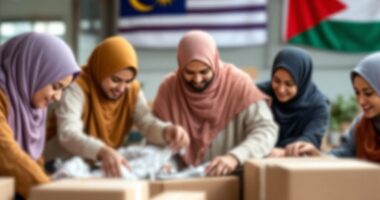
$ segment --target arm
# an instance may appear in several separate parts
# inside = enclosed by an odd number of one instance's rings
[[[11,176],[15,178],[16,184],[16,191],[24,197],[27,198],[29,194],[29,191],[32,186],[48,182],[51,180],[45,173],[42,168],[38,165],[36,161],[32,160],[27,153],[23,151],[15,140],[13,136],[13,132],[8,123],[3,111],[5,110],[1,108],[0,113],[0,176]]]
[[[278,128],[273,119],[270,111],[267,105],[264,101],[260,101],[251,105],[237,116],[236,120],[239,121],[242,119],[243,123],[242,132],[243,133],[237,132],[234,134],[242,134],[245,139],[238,146],[233,149],[226,155],[215,157],[208,165],[205,172],[210,176],[215,176],[226,175],[234,171],[239,164],[243,164],[245,160],[252,158],[260,158],[268,155],[271,150],[274,146],[276,142],[278,134]]]
[[[58,138],[62,147],[71,153],[75,154],[88,159],[96,160],[99,152],[105,145],[102,141],[94,137],[88,135],[83,132],[84,126],[81,118],[83,105],[85,103],[85,99],[84,94],[79,86],[75,83],[72,83],[66,90],[63,95],[61,100],[58,105],[55,113],[57,118]]]
[[[327,155],[327,156],[347,157],[350,158],[355,157],[356,148],[355,147],[355,129],[360,117],[358,117],[353,123],[350,129],[345,134],[346,141],[343,144],[337,148],[330,151]],[[299,151],[301,155],[316,156],[326,155],[326,154],[320,152],[315,146],[310,143],[304,142],[299,142]]]
[[[320,147],[321,141],[323,137],[327,130],[329,121],[329,111],[328,107],[319,107],[313,111],[312,115],[315,116],[307,125],[304,130],[302,134],[297,140],[297,141],[301,141],[308,142],[312,144],[317,148],[319,149]]]
[[[149,142],[161,145],[165,145],[166,143],[163,136],[164,132],[165,129],[172,126],[171,123],[162,121],[153,115],[149,107],[142,91],[140,91],[136,105],[136,106],[133,117],[134,123]]]
[[[261,158],[269,154],[271,150],[274,146],[277,140],[278,136],[278,127],[274,121],[270,109],[264,101],[260,101],[254,104],[253,104],[244,111],[242,111],[246,113],[240,113],[245,115],[244,120],[244,126],[243,133],[246,137],[244,141],[239,145],[233,149],[229,153],[238,159],[239,163],[242,164],[246,160],[250,158]]]
[[[351,126],[349,130],[348,129],[344,136],[345,138],[344,142],[338,147],[334,149],[333,149],[328,153],[331,155],[339,157],[355,157],[356,148],[355,143],[355,131],[357,124],[359,121],[361,117],[361,116],[357,117],[356,117]]]

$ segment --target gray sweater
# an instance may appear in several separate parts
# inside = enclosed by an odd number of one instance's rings
[[[356,137],[355,139],[356,134],[355,130],[359,122],[363,116],[362,113],[361,115],[355,118],[350,128],[344,135],[344,139],[342,144],[338,147],[330,151],[329,154],[338,157],[347,157],[354,158],[356,155]],[[378,116],[373,122],[378,133],[380,132],[380,121]]]

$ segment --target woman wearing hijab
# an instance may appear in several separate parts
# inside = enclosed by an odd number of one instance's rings
[[[307,143],[312,145],[319,149],[320,148],[321,140],[328,127],[329,115],[329,101],[319,90],[312,80],[312,70],[313,66],[311,58],[306,51],[299,48],[291,47],[286,47],[278,53],[273,63],[272,76],[272,80],[270,81],[258,84],[259,88],[273,99],[271,107],[275,120],[280,127],[279,138],[275,147],[269,155],[269,157],[296,156],[300,156],[299,148],[301,144]]]
[[[73,79],[75,74],[79,72],[79,68],[70,49],[63,41],[56,37],[46,34],[28,33],[13,38],[0,46],[0,147],[0,176],[11,176],[15,178],[16,186],[16,192],[25,198],[28,197],[29,189],[34,185],[48,182],[49,178],[38,163],[41,157],[45,143],[45,132],[46,110],[47,106],[51,103],[57,101],[61,98],[62,91]]]
[[[268,97],[258,90],[256,86],[252,84],[249,76],[232,64],[223,62],[219,57],[218,49],[212,37],[204,31],[189,31],[180,41],[177,52],[178,69],[167,76],[160,86],[154,105],[154,112],[161,120],[167,120],[184,127],[189,134],[191,142],[183,158],[186,165],[195,166],[210,161],[205,172],[209,175],[216,176],[229,174],[246,160],[252,158],[259,158],[267,155],[274,146],[278,130],[266,101]]]
[[[363,113],[356,118],[352,124],[351,127],[345,135],[347,139],[340,147],[332,150],[329,154],[339,157],[348,157],[361,159],[379,163],[380,161],[380,84],[379,80],[380,74],[380,53],[375,53],[366,57],[352,70],[351,75],[352,84],[355,91],[358,103],[362,109]],[[302,153],[315,156],[321,155],[320,151],[311,145],[304,144],[300,151]]]
[[[51,121],[52,124],[56,123],[56,126],[52,125],[49,129],[49,131],[57,132],[57,136],[49,144],[49,148],[46,149],[46,153],[57,152],[62,155],[53,155],[48,157],[53,157],[57,156],[64,157],[71,156],[74,154],[93,161],[100,160],[104,171],[107,176],[117,177],[121,175],[120,170],[122,166],[129,168],[127,160],[115,151],[123,144],[124,140],[133,124],[137,126],[143,134],[148,132],[150,133],[145,135],[149,142],[153,137],[157,144],[162,144],[171,143],[176,150],[182,145],[186,146],[188,143],[188,137],[181,127],[172,125],[161,121],[155,118],[151,113],[139,84],[136,78],[138,71],[137,55],[133,47],[128,41],[121,37],[115,36],[107,39],[98,45],[92,53],[86,66],[84,66],[81,74],[75,82],[65,92],[62,99],[55,112],[56,122]],[[64,149],[57,149],[60,145]],[[64,155],[65,152],[70,154]]]

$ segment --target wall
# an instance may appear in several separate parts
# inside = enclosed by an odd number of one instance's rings
[[[72,46],[75,46],[74,41],[73,19],[72,0],[0,0],[0,20],[31,19],[59,19],[65,21],[66,25],[66,36],[65,40]]]
[[[261,46],[254,46],[242,48],[219,49],[222,59],[228,62],[234,63],[238,66],[256,66],[259,70],[258,81],[269,79],[271,64],[276,53],[280,49],[285,45],[281,41],[283,0],[268,0],[268,44]],[[314,73],[314,79],[319,88],[330,98],[333,99],[339,94],[352,95],[353,92],[349,78],[349,72],[355,65],[365,54],[345,54],[328,51],[322,51],[305,48],[310,52],[315,64]],[[0,0],[0,19],[19,18],[24,16],[37,17],[61,17],[67,24],[67,32],[69,33],[67,40],[73,47],[75,38],[73,28],[73,18],[72,1],[66,0]],[[144,85],[144,91],[148,100],[153,100],[156,94],[159,85],[165,75],[176,68],[176,51],[173,49],[163,49],[157,50],[137,48],[141,70],[138,77]],[[96,45],[100,37],[100,32],[93,33],[79,33],[77,46],[78,48],[77,56],[80,64],[84,64],[88,56]],[[81,12],[86,14],[83,10],[94,12],[99,10],[99,7],[104,7],[108,5],[107,3],[112,1],[116,8],[112,10],[118,10],[116,0],[101,1],[81,0]],[[108,15],[102,14],[103,18],[118,17],[116,13],[108,13]],[[95,4],[99,4],[97,7],[85,5],[86,1]],[[101,30],[105,27],[111,28],[103,24]],[[97,21],[107,21],[103,19]]]
[[[234,63],[238,66],[255,66],[259,68],[259,72],[258,81],[270,79],[270,72],[271,64],[276,54],[284,45],[281,41],[282,20],[283,0],[268,0],[268,41],[267,45],[261,46],[256,46],[241,48],[220,49],[220,53],[223,60]],[[330,99],[335,99],[338,94],[349,95],[354,95],[353,91],[351,87],[351,83],[349,77],[349,72],[355,65],[365,54],[346,54],[329,51],[324,51],[306,48],[310,53],[314,62],[314,80],[318,86]],[[157,90],[161,81],[165,76],[169,72],[176,68],[176,54],[175,50],[166,49],[160,50],[154,50],[138,48],[138,52],[141,70],[138,78],[143,82],[145,94],[149,100],[154,99]]]

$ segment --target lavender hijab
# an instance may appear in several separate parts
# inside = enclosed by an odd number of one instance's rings
[[[36,160],[41,156],[45,143],[45,134],[46,108],[40,109],[33,108],[31,101],[33,95],[39,90],[48,85],[58,81],[69,75],[73,75],[79,73],[79,68],[69,47],[60,39],[52,35],[37,33],[26,33],[13,38],[4,44],[0,46],[0,87],[5,93],[9,100],[8,115],[8,121],[14,133],[14,137],[22,149],[29,154],[32,159]]]

